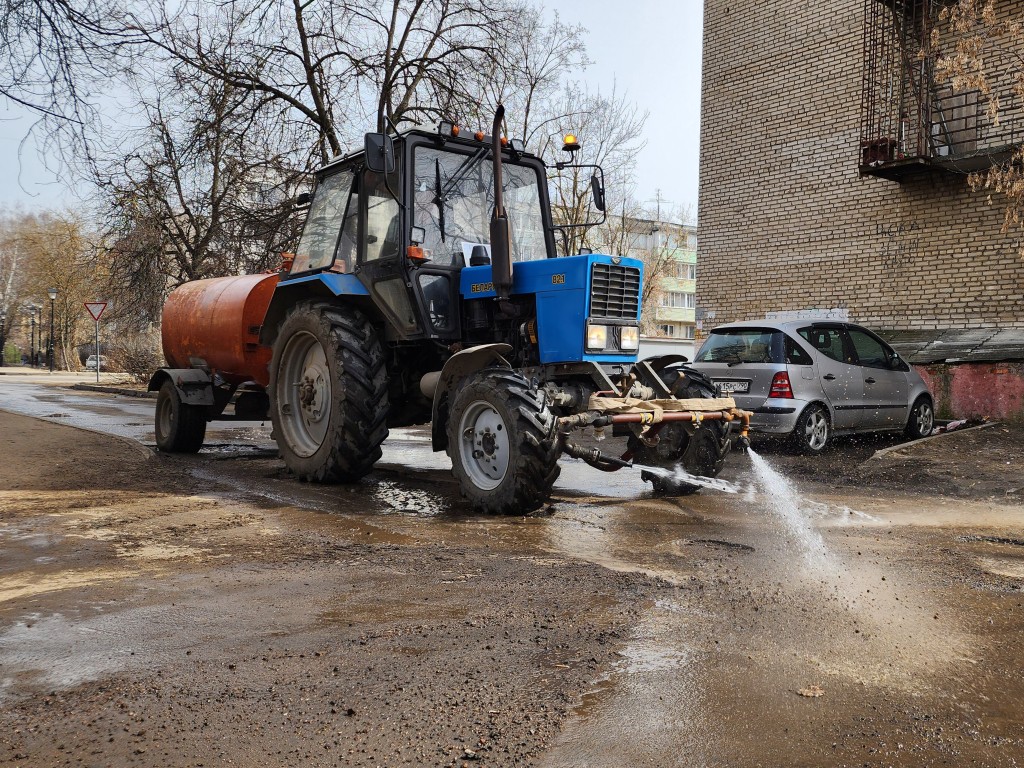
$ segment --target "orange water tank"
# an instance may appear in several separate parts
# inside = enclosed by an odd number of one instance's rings
[[[201,359],[212,370],[231,383],[254,381],[264,386],[268,384],[271,349],[258,343],[261,326],[279,278],[278,273],[199,280],[183,284],[171,293],[164,305],[162,325],[162,346],[168,365],[173,368],[189,368],[193,359]]]

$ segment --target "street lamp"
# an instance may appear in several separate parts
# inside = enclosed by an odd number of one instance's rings
[[[49,361],[49,368],[51,374],[54,369],[54,346],[53,342],[54,332],[54,303],[58,293],[57,288],[52,287],[48,289],[48,294],[51,302],[50,325],[50,331],[48,347]]]
[[[29,302],[24,305],[24,310],[28,311],[30,315],[30,345],[29,366],[34,368],[35,364],[34,356],[35,352],[35,305]]]
[[[0,367],[4,366],[4,356],[6,340],[6,323],[7,315],[6,310],[0,310]]]

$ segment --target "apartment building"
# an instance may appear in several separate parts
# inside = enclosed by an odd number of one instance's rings
[[[835,0],[827,4],[756,0],[704,3],[704,30],[700,186],[700,273],[697,289],[698,312],[713,324],[783,312],[820,313],[849,319],[876,329],[930,378],[941,409],[951,415],[1024,416],[1024,263],[1019,232],[1003,233],[1004,206],[969,188],[968,175],[1006,160],[1024,139],[1024,110],[1008,76],[992,82],[1001,107],[999,119],[992,118],[985,95],[974,89],[956,89],[936,74],[937,51],[949,48],[953,37],[939,15],[948,2],[937,0]],[[1022,0],[996,2],[1001,19],[1019,18],[1024,9]]]

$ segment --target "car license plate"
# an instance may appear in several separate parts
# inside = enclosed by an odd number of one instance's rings
[[[716,384],[723,395],[728,394],[741,394],[749,392],[750,382],[748,381],[715,381]]]

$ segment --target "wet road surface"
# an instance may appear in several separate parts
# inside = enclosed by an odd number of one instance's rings
[[[797,519],[779,512],[778,491],[755,473],[746,457],[733,457],[725,476],[745,488],[739,496],[709,493],[669,501],[650,497],[634,473],[601,476],[577,462],[565,462],[550,512],[526,519],[477,516],[459,500],[446,456],[432,453],[423,430],[394,430],[374,475],[355,487],[327,487],[299,484],[282,471],[266,425],[234,423],[209,431],[210,446],[197,457],[164,457],[172,468],[187,473],[203,488],[192,502],[226,520],[258,510],[274,512],[242,525],[246,542],[287,537],[290,531],[320,532],[389,548],[484,553],[533,569],[568,561],[645,579],[635,593],[637,612],[608,661],[584,670],[570,648],[556,653],[550,669],[580,671],[587,686],[555,730],[526,727],[539,743],[520,758],[545,766],[693,765],[1017,765],[1024,757],[1019,708],[1024,701],[1019,659],[1024,551],[1021,506],[996,502],[849,494],[820,485],[796,493]],[[136,669],[157,669],[194,644],[163,599],[146,599],[127,610],[25,613],[0,633],[0,694],[67,687]],[[0,382],[0,408],[152,443],[152,402]],[[324,619],[302,578],[289,577],[290,602],[257,575],[235,574],[230,592],[263,602],[279,637]],[[207,640],[202,654],[215,658],[243,617],[223,610],[232,599],[208,591],[192,608]],[[223,542],[198,555],[189,538],[161,539],[132,549],[133,562],[168,565],[183,557],[215,557]],[[8,525],[0,542],[44,557],[60,545],[53,532],[30,532]],[[417,615],[407,594],[391,594],[386,600],[388,616]],[[587,611],[599,613],[600,595],[610,585],[585,581]],[[349,601],[336,620],[382,621],[380,606],[363,617]],[[456,567],[441,583],[470,583],[481,574]],[[8,579],[7,600],[33,592],[33,585]],[[458,764],[457,751],[418,764]],[[517,764],[477,753],[483,764]],[[89,583],[100,590],[104,576],[93,574]],[[496,609],[483,599],[481,616]]]

